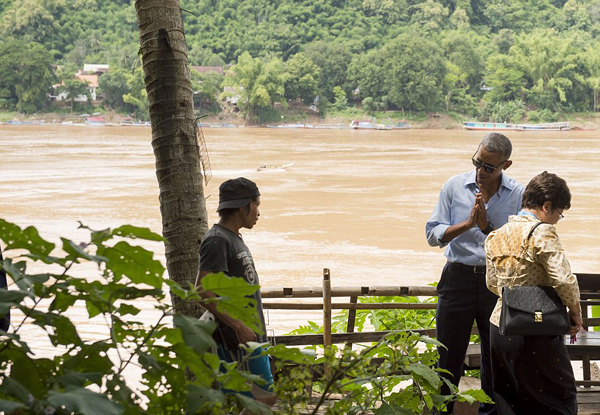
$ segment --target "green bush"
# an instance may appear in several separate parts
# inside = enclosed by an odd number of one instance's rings
[[[194,289],[163,279],[164,267],[148,250],[128,243],[133,238],[160,242],[163,238],[146,229],[129,226],[90,232],[90,241],[81,245],[63,237],[61,249],[43,239],[34,227],[22,228],[0,219],[0,239],[4,240],[6,259],[0,263],[14,283],[10,290],[0,290],[0,316],[10,309],[19,309],[24,318],[17,322],[13,312],[12,331],[0,334],[0,411],[10,412],[19,409],[21,414],[82,414],[87,415],[152,414],[225,414],[236,402],[211,386],[216,381],[236,391],[249,390],[250,375],[229,365],[226,374],[219,371],[220,360],[209,350],[216,345],[212,338],[214,323],[204,322],[175,313],[164,296],[163,283],[184,300],[202,301]],[[230,278],[221,273],[204,277],[203,286],[219,294],[218,304],[251,327],[257,327],[258,317],[252,300],[244,296],[258,289],[237,278]],[[77,303],[85,303],[88,318],[105,321],[108,337],[103,339],[87,339],[68,317],[69,310]],[[36,336],[47,336],[54,348],[52,358],[37,357],[22,332],[25,325],[37,328]],[[155,322],[140,316],[139,301],[152,304],[159,316]],[[138,383],[124,376],[125,370],[132,365],[138,366],[141,376]],[[89,263],[95,264],[99,274],[84,278],[73,276],[88,274]],[[237,404],[256,406],[255,402],[237,394]],[[187,375],[188,371],[195,375],[192,381]],[[31,267],[35,267],[35,273],[27,271]]]
[[[216,325],[176,313],[166,299],[164,285],[184,301],[204,301],[193,287],[184,287],[163,278],[165,269],[149,250],[129,243],[133,239],[161,242],[163,238],[147,229],[128,226],[97,231],[81,226],[90,232],[90,242],[78,243],[61,237],[61,248],[42,238],[33,226],[23,229],[0,218],[0,238],[5,244],[6,259],[0,263],[14,283],[9,290],[0,289],[0,317],[13,308],[12,330],[8,333],[0,332],[0,411],[9,412],[17,410],[26,415],[51,414],[113,415],[132,414],[224,414],[246,407],[256,414],[272,414],[265,406],[238,393],[228,396],[212,388],[216,382],[233,391],[247,391],[256,377],[231,364],[223,364],[211,350],[215,345],[212,335]],[[323,406],[325,399],[334,393],[343,396],[328,410],[329,414],[348,414],[363,410],[375,410],[379,413],[421,414],[442,407],[450,400],[473,402],[490,400],[482,391],[459,392],[451,385],[452,395],[439,395],[444,380],[436,368],[438,342],[408,331],[394,331],[379,342],[359,350],[327,348],[318,359],[313,352],[277,345],[264,352],[275,357],[278,373],[275,388],[280,400],[278,413],[297,414],[310,400],[305,388],[313,380],[313,390],[322,392],[313,413]],[[218,307],[258,331],[260,326],[254,299],[248,298],[258,287],[220,273],[203,277],[203,288],[215,292]],[[68,316],[72,306],[84,303],[87,317],[106,323],[106,338],[88,339]],[[430,311],[409,310],[398,318],[381,312],[377,319],[380,328],[421,326],[431,320]],[[47,336],[53,346],[51,358],[38,357],[27,341],[35,330],[35,336]],[[159,314],[154,322],[143,316],[140,301],[151,305]],[[136,364],[141,376],[137,381],[125,376],[126,370]],[[26,324],[31,328],[26,335],[22,332]],[[97,269],[97,275],[89,275],[89,269]],[[251,342],[250,349],[261,346]],[[365,323],[361,316],[359,326]]]

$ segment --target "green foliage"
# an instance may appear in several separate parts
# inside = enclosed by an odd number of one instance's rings
[[[192,86],[194,89],[194,108],[202,114],[208,112],[215,112],[219,110],[219,104],[217,100],[221,90],[221,85],[223,81],[223,75],[217,72],[199,73],[191,68],[191,78]]]
[[[149,119],[149,106],[147,98],[147,93],[144,80],[143,68],[139,67],[131,73],[126,75],[128,89],[130,92],[122,96],[125,103],[130,104],[133,108],[133,113],[136,118],[147,120]]]
[[[43,108],[47,101],[47,94],[56,79],[52,66],[52,56],[41,44],[33,42],[28,43],[21,40],[9,39],[0,43],[0,108],[9,109],[15,109],[27,113],[32,113]]]
[[[527,112],[527,117],[529,121],[534,122],[555,122],[559,121],[559,117],[557,113],[555,113],[548,109],[544,109],[537,111],[531,111]]]
[[[164,267],[150,252],[139,246],[131,245],[127,239],[162,241],[162,237],[147,229],[127,226],[99,231],[90,230],[90,241],[79,244],[65,238],[61,239],[61,248],[41,237],[35,227],[22,228],[0,219],[0,237],[5,245],[5,260],[0,263],[14,283],[10,290],[0,290],[0,315],[12,307],[21,313],[13,313],[12,328],[9,333],[0,333],[0,411],[20,410],[22,414],[50,413],[95,415],[102,414],[179,414],[187,410],[200,414],[219,414],[228,412],[233,404],[252,407],[257,405],[240,397],[228,400],[220,391],[210,389],[214,382],[225,382],[233,390],[248,390],[248,382],[253,376],[229,364],[226,374],[219,371],[219,358],[208,350],[215,345],[212,336],[216,324],[175,314],[164,295],[163,287],[165,283],[184,300],[201,300],[196,290],[177,286],[174,282],[163,279]],[[241,279],[232,279],[221,274],[206,276],[204,282],[224,296],[216,298],[219,307],[229,310],[245,310],[235,315],[250,326],[259,318],[256,313],[248,310],[252,305],[244,295],[258,288],[248,285]],[[76,303],[83,303],[90,319],[105,322],[106,336],[88,339],[68,317],[70,310]],[[54,347],[51,358],[38,357],[28,344],[30,336],[46,336]],[[139,307],[139,300],[155,309],[156,319],[145,317]],[[127,371],[134,363],[138,368],[139,378],[136,382]],[[95,264],[99,275],[89,275],[89,263]],[[29,326],[27,333],[22,333],[25,325]],[[18,314],[23,316],[21,320],[14,320]]]
[[[318,93],[318,87],[321,80],[321,69],[302,53],[298,53],[290,58],[286,63],[286,80],[284,85],[285,91],[285,98],[289,100],[294,100],[300,98],[307,105],[312,104]]]
[[[325,115],[330,104],[335,104],[334,87],[342,87],[351,105],[363,105],[370,112],[385,110],[453,111],[474,115],[479,101],[496,103],[521,100],[528,109],[547,109],[555,113],[600,109],[600,60],[593,57],[600,46],[600,17],[597,0],[541,1],[510,0],[459,1],[373,0],[330,1],[258,0],[247,1],[181,0],[189,59],[192,65],[223,66],[247,62],[244,53],[262,62],[263,77],[240,105],[250,121],[261,122],[277,118],[276,103],[299,99],[311,105],[317,96],[320,115]],[[133,113],[137,118],[149,119],[139,55],[139,40],[134,2],[101,0],[0,0],[0,99],[0,109],[32,112],[44,109],[49,87],[56,82],[49,65],[71,63],[79,70],[84,63],[109,63],[116,76],[105,74],[99,80],[106,105],[118,111]],[[218,112],[221,87],[216,78],[194,79],[195,103],[200,112]],[[34,42],[39,46],[19,46],[23,56],[16,56],[14,38],[25,45]],[[17,61],[23,67],[11,72]]]
[[[441,88],[446,69],[442,51],[435,43],[415,34],[403,34],[393,41],[387,44],[382,50],[383,61],[390,101],[398,108],[413,108],[418,110],[435,109],[441,102]]]
[[[520,122],[524,114],[524,103],[518,99],[516,101],[488,103],[480,109],[478,119],[491,122]]]
[[[20,410],[22,414],[48,413],[93,415],[150,414],[223,414],[244,406],[256,414],[272,413],[264,406],[240,394],[227,397],[220,391],[211,388],[215,381],[234,391],[247,391],[256,377],[240,370],[237,365],[223,362],[209,350],[215,345],[212,335],[216,324],[176,314],[165,299],[164,283],[183,300],[217,301],[217,306],[251,327],[257,327],[258,317],[253,299],[246,297],[259,289],[238,278],[230,278],[221,273],[203,277],[203,288],[218,294],[216,299],[203,300],[193,288],[181,287],[172,281],[163,279],[164,267],[144,248],[130,244],[130,240],[162,241],[162,237],[144,228],[128,226],[97,231],[81,226],[90,231],[90,241],[79,244],[62,237],[61,248],[41,237],[34,227],[23,228],[0,219],[0,238],[5,244],[6,259],[0,264],[15,284],[10,290],[0,290],[0,316],[10,308],[19,309],[22,320],[14,321],[11,333],[0,333],[0,411]],[[323,393],[316,405],[317,410],[332,393],[343,397],[327,412],[331,414],[347,414],[362,410],[373,410],[377,413],[421,414],[434,408],[442,409],[448,401],[489,401],[481,391],[457,392],[453,386],[451,396],[439,395],[444,380],[435,366],[439,342],[407,331],[394,331],[376,344],[356,350],[328,348],[321,357],[310,351],[276,345],[264,352],[274,357],[278,374],[275,387],[280,400],[280,413],[295,414],[308,403],[307,385]],[[362,327],[367,316],[378,329],[428,326],[431,322],[431,310],[379,311],[361,314],[358,325]],[[83,303],[90,319],[106,322],[106,338],[87,339],[69,319],[69,311],[77,303]],[[26,341],[36,328],[54,345],[52,358],[37,357]],[[139,300],[154,307],[156,317],[152,319],[142,313]],[[90,263],[95,264],[99,275],[79,277]],[[141,378],[136,382],[126,370],[135,363]],[[377,301],[419,301],[413,298],[384,297]],[[250,342],[246,347],[249,354],[262,345]],[[25,324],[33,327],[26,334],[22,332]]]
[[[127,81],[127,73],[125,69],[118,67],[111,67],[109,71],[98,78],[99,88],[98,92],[102,94],[105,103],[110,106],[116,109],[124,110],[125,103],[122,97],[129,92]]]
[[[276,58],[264,63],[260,58],[253,58],[246,52],[240,56],[237,64],[229,70],[224,80],[224,85],[233,87],[234,92],[228,93],[224,93],[222,97],[231,96],[239,96],[238,105],[245,113],[248,120],[262,122],[261,111],[271,109],[276,102],[285,102],[283,98],[285,77],[282,60]]]
[[[326,398],[332,394],[342,396],[328,410],[328,414],[346,414],[373,411],[378,414],[421,414],[443,409],[447,403],[454,400],[472,402],[479,401],[490,402],[489,398],[481,391],[468,391],[464,393],[458,393],[455,387],[449,384],[452,394],[445,396],[439,394],[444,381],[439,370],[434,368],[438,355],[436,348],[441,346],[438,341],[407,331],[395,331],[373,345],[355,350],[348,348],[342,350],[326,349],[324,355],[315,360],[310,354],[302,354],[298,351],[291,353],[285,349],[270,348],[269,352],[276,357],[276,368],[281,374],[276,384],[276,391],[281,400],[279,406],[282,413],[297,414],[299,408],[305,407],[308,402],[308,395],[305,391],[306,385],[312,383],[312,389],[320,392],[322,397],[313,410],[313,414],[322,406]]]

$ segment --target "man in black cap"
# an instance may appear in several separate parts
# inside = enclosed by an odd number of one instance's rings
[[[251,254],[239,232],[241,228],[252,229],[259,219],[260,194],[257,185],[248,179],[241,177],[225,181],[219,188],[219,203],[217,211],[221,219],[206,234],[202,241],[200,251],[200,265],[196,286],[201,289],[201,279],[211,273],[223,272],[229,276],[241,278],[251,284],[259,284],[258,277]],[[242,322],[223,312],[217,310],[216,304],[208,302],[205,306],[216,319],[218,326],[215,338],[218,344],[217,352],[221,360],[244,362],[242,368],[265,379],[265,384],[253,384],[251,392],[242,393],[270,406],[275,403],[276,397],[272,390],[273,379],[271,374],[268,356],[261,356],[262,350],[258,349],[248,357],[238,345],[253,341],[264,343],[268,341],[264,334],[257,334]],[[258,290],[253,296],[257,303],[257,310],[260,318],[263,333],[266,333],[260,292]],[[215,294],[211,292],[203,292],[204,298],[214,298]],[[251,414],[246,409],[240,414]]]

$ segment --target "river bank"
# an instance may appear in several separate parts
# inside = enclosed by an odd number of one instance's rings
[[[211,127],[235,127],[248,126],[263,127],[277,125],[283,125],[306,124],[314,126],[321,125],[333,125],[348,126],[352,120],[370,120],[378,123],[391,124],[402,122],[410,124],[412,129],[434,129],[445,130],[462,129],[464,121],[472,121],[468,118],[458,120],[443,113],[428,113],[406,119],[400,119],[396,117],[372,117],[366,114],[358,114],[328,115],[323,118],[313,112],[303,112],[300,116],[296,111],[287,115],[283,115],[280,123],[273,122],[260,125],[251,125],[239,114],[229,112],[209,115],[201,119],[202,126]],[[68,113],[56,113],[52,112],[27,115],[13,112],[0,112],[0,123],[47,124],[85,124],[90,114]],[[573,114],[560,121],[569,122],[571,129],[590,131],[600,130],[600,113],[584,113],[580,114]],[[102,117],[107,125],[118,125],[131,123],[135,121],[129,116],[109,111],[104,113],[94,113],[93,116]]]

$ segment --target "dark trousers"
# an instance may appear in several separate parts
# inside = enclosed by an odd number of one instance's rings
[[[495,401],[500,415],[572,415],[577,414],[577,391],[571,362],[563,340],[561,336],[505,336],[500,334],[498,327],[491,325],[491,352]]]
[[[6,314],[0,317],[0,330],[7,332],[9,328],[10,324],[10,312],[9,310]],[[6,274],[4,270],[0,270],[0,289],[4,288],[5,290],[7,287],[7,279]],[[3,259],[1,249],[0,252],[0,261],[4,260]]]
[[[440,357],[438,366],[451,372],[451,376],[447,375],[453,384],[458,386],[460,379],[464,372],[463,366],[474,320],[477,325],[481,341],[481,382],[483,391],[494,400],[490,355],[490,326],[489,319],[497,301],[498,297],[487,289],[484,269],[464,266],[448,262],[444,267],[438,287],[438,303],[436,317],[437,339],[448,348],[439,348]],[[495,404],[480,404],[479,414],[497,414]],[[449,394],[449,389],[445,385],[442,389],[443,394]],[[453,413],[453,404],[448,407],[448,413]]]

